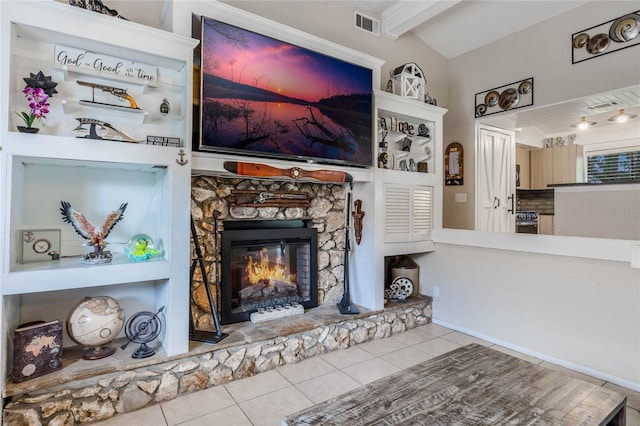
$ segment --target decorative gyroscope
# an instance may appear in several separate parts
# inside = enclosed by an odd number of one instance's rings
[[[142,344],[131,356],[137,359],[150,357],[155,354],[155,350],[146,344],[157,338],[162,328],[162,323],[159,315],[166,308],[163,306],[155,313],[147,311],[142,311],[137,313],[130,317],[125,326],[125,333],[129,341],[120,347],[124,350],[131,342]]]

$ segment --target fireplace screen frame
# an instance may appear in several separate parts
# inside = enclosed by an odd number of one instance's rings
[[[318,264],[317,229],[309,227],[286,228],[290,226],[283,223],[280,227],[272,223],[269,228],[259,229],[235,229],[222,231],[221,236],[221,324],[228,324],[246,321],[250,320],[251,313],[257,310],[241,312],[233,312],[232,305],[232,282],[231,259],[234,246],[245,245],[270,245],[279,244],[283,241],[287,243],[309,243],[310,249],[309,272],[312,285],[308,301],[298,302],[306,309],[318,307]]]

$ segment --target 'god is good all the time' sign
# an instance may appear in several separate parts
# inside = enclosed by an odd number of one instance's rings
[[[58,45],[55,45],[55,55],[54,59],[55,67],[59,69],[63,69],[92,74],[120,80],[124,80],[152,86],[157,86],[157,67],[151,65],[133,61],[95,53],[75,48]]]

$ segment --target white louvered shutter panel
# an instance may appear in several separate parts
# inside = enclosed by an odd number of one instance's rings
[[[431,239],[432,219],[432,188],[425,186],[415,186],[413,190],[413,220],[412,241],[419,241]]]
[[[432,217],[432,198],[433,188],[428,186],[418,186],[387,183],[385,187],[384,243],[422,241],[431,239]]]
[[[384,243],[411,241],[411,229],[410,225],[411,215],[411,187],[406,185],[392,184],[385,184],[384,203],[385,207],[384,222]]]

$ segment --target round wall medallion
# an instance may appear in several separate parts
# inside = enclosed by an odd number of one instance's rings
[[[582,34],[578,34],[573,40],[572,44],[575,49],[579,49],[584,47],[587,43],[589,39],[589,35],[586,33],[580,33]]]
[[[499,97],[499,93],[496,91],[492,91],[488,93],[487,93],[485,97],[485,103],[488,107],[492,107],[496,105],[498,103]]]
[[[612,25],[609,31],[609,38],[615,42],[622,43],[632,40],[640,34],[640,15],[633,13],[618,18]]]
[[[609,35],[602,33],[596,35],[589,40],[586,45],[586,49],[588,53],[593,54],[597,54],[601,53],[606,50],[609,46],[610,42]]]
[[[514,107],[518,104],[519,100],[519,94],[517,90],[513,88],[509,88],[504,91],[500,94],[499,101],[498,103],[501,109],[506,110],[510,109]]]
[[[518,88],[518,92],[523,95],[526,94],[530,93],[532,89],[532,85],[530,81],[525,81],[521,82]]]

